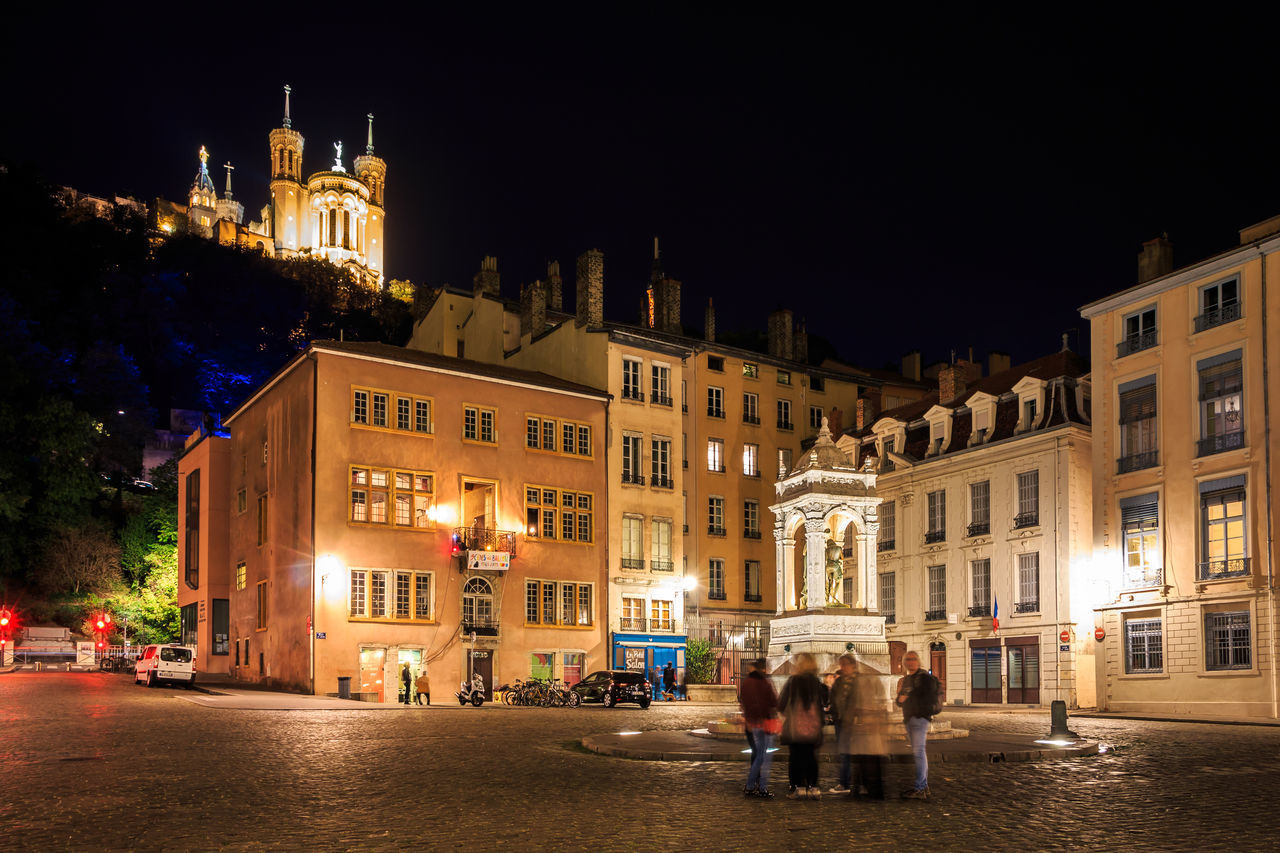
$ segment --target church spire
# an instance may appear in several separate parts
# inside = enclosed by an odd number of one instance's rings
[[[368,133],[366,150],[366,154],[370,155],[374,155],[373,132],[372,124],[374,116],[370,112],[367,116],[369,124],[368,125]]]
[[[290,100],[291,86],[287,85],[283,86],[285,94],[285,106],[283,122],[283,128],[291,128],[290,105]]]
[[[227,200],[231,200],[233,197],[231,185],[231,173],[235,167],[228,161],[223,167],[226,171],[226,184],[224,196]]]

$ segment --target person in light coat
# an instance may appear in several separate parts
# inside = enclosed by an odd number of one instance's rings
[[[841,660],[842,680],[852,682],[837,692],[840,703],[838,710],[840,722],[837,750],[844,756],[852,756],[854,774],[849,787],[854,794],[864,787],[869,798],[884,800],[883,775],[883,763],[888,751],[888,699],[878,674],[864,664],[856,664],[849,655],[850,661]]]

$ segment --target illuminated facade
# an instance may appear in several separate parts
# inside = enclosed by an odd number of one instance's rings
[[[1273,297],[1280,284],[1280,216],[1240,231],[1240,246],[1181,269],[1173,269],[1171,247],[1163,238],[1148,242],[1139,260],[1139,285],[1085,306],[1081,314],[1090,321],[1094,365],[1093,516],[1094,559],[1100,579],[1096,623],[1099,633],[1098,703],[1102,710],[1187,715],[1277,717],[1274,578],[1276,557],[1272,531],[1276,517],[1270,485],[1279,473],[1272,450],[1269,398],[1277,383],[1267,354],[1277,352],[1280,318]]]
[[[885,618],[892,672],[900,672],[903,653],[913,649],[944,686],[947,703],[1044,705],[1061,698],[1072,708],[1094,706],[1094,651],[1092,615],[1091,539],[1087,523],[1091,506],[1088,365],[1072,352],[1065,351],[983,377],[980,365],[963,362],[942,369],[939,391],[921,401],[894,408],[840,438],[837,445],[863,468],[877,471],[878,519],[874,600],[860,603]],[[843,548],[845,581],[862,576],[856,527],[828,525],[823,533]],[[777,529],[786,579],[801,577],[804,527]],[[795,581],[788,586],[784,610],[795,609]],[[999,631],[993,630],[998,605]]]
[[[224,421],[230,437],[196,436],[180,459],[180,603],[185,641],[196,644],[199,669],[306,692],[333,693],[341,676],[367,701],[394,702],[402,666],[430,672],[434,701],[451,701],[459,681],[478,671],[489,688],[530,675],[574,681],[605,664],[606,561],[605,394],[590,388],[532,372],[436,356],[380,344],[319,342],[295,358]],[[529,447],[526,428],[534,418],[548,446]]]
[[[199,170],[190,187],[185,205],[156,200],[155,227],[167,233],[185,231],[281,257],[317,256],[349,271],[355,278],[370,288],[380,289],[384,280],[386,162],[374,155],[372,115],[368,115],[367,140],[364,153],[354,158],[349,171],[344,164],[341,142],[334,143],[334,160],[327,169],[303,177],[304,136],[292,127],[290,112],[290,87],[286,86],[283,125],[269,132],[270,180],[271,202],[261,210],[261,220],[244,223],[244,206],[235,200],[231,189],[231,163],[224,165],[227,175],[224,193],[220,198],[207,169],[208,152],[201,147]]]

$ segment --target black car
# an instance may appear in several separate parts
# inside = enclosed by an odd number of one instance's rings
[[[571,704],[576,705],[582,702],[600,702],[606,707],[611,707],[621,702],[636,702],[643,710],[650,706],[650,684],[641,673],[614,670],[593,672],[571,687]]]

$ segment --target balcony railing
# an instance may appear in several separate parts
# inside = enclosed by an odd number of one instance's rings
[[[672,398],[668,396],[661,396],[653,393],[650,398],[651,403],[667,407],[671,407],[673,404]]]
[[[644,392],[638,389],[623,386],[621,398],[631,400],[640,401],[644,401]]]
[[[1198,579],[1202,580],[1246,576],[1250,573],[1250,557],[1225,560],[1205,561],[1198,563]]]
[[[924,617],[925,621],[946,621],[946,613],[944,609],[926,611]]]
[[[1213,435],[1197,440],[1197,456],[1201,457],[1241,448],[1245,446],[1243,429]]]
[[[643,617],[624,617],[620,617],[620,629],[628,631],[645,631],[669,633],[679,631],[679,623],[673,619],[647,619]]]
[[[655,488],[672,489],[674,484],[672,479],[668,477],[658,476],[654,475],[651,479],[651,485]]]
[[[760,419],[758,415],[752,415],[744,413],[742,418],[743,424],[756,425],[760,425]]]
[[[968,612],[969,617],[991,617],[991,608],[989,604],[986,605],[974,605],[969,607]]]
[[[877,551],[880,552],[891,551],[895,549],[895,540],[891,539],[877,541]]]
[[[967,536],[972,537],[984,535],[989,535],[990,531],[990,521],[977,521],[969,524],[967,528]]]
[[[883,614],[886,625],[891,625],[896,624],[896,614],[892,613],[886,613],[888,614]]]
[[[655,559],[650,561],[650,567],[652,571],[659,572],[670,572],[674,570],[674,562],[670,560],[659,560]]]
[[[726,416],[723,407],[709,406],[707,408],[707,416],[722,419]]]
[[[644,570],[645,566],[645,561],[641,558],[630,558],[624,557],[620,559],[621,568],[631,570]]]
[[[499,636],[499,620],[495,617],[468,617],[464,615],[462,622],[462,632],[464,636],[473,632],[478,636]]]
[[[726,536],[726,530],[723,526],[708,525],[708,534],[716,536]]]
[[[647,630],[647,620],[643,617],[627,617],[625,616],[620,618],[620,629],[626,631],[643,631]]]
[[[1158,464],[1158,451],[1154,450],[1132,454],[1119,458],[1117,462],[1117,473],[1122,474],[1153,467]]]
[[[777,420],[777,428],[784,430],[793,430],[794,426],[792,422],[788,420]]]
[[[713,589],[708,592],[708,600],[722,601],[726,600],[726,593],[724,589]]]
[[[1029,613],[1038,612],[1040,608],[1038,599],[1037,600],[1023,601],[1015,602],[1014,607],[1014,613]]]
[[[946,541],[946,534],[945,530],[930,530],[925,533],[925,543],[930,544],[942,542]]]
[[[761,538],[761,531],[757,529],[754,530],[750,529],[745,529],[742,536],[747,539],[760,540]]]
[[[517,532],[475,527],[458,527],[454,529],[454,542],[460,550],[485,551],[504,551],[515,557]]]
[[[655,619],[651,618],[649,621],[649,630],[652,632],[674,632],[678,631],[678,622],[673,619]]]
[[[1161,568],[1151,567],[1127,569],[1122,573],[1122,580],[1123,588],[1128,590],[1159,586],[1163,584],[1163,572]]]
[[[1039,515],[1038,511],[1032,511],[1020,513],[1014,517],[1014,529],[1020,529],[1039,525]]]
[[[746,593],[744,596],[744,601],[749,602],[761,602],[762,598],[761,594],[757,593]]]
[[[621,482],[639,485],[645,485],[645,479],[644,475],[637,473],[633,473],[624,471],[621,475]]]
[[[1127,337],[1117,345],[1117,358],[1121,358],[1134,353],[1154,347],[1158,341],[1158,333],[1155,329],[1148,332]]]
[[[1215,309],[1208,309],[1195,318],[1195,331],[1200,332],[1219,325],[1240,319],[1241,314],[1239,302],[1225,305]]]

